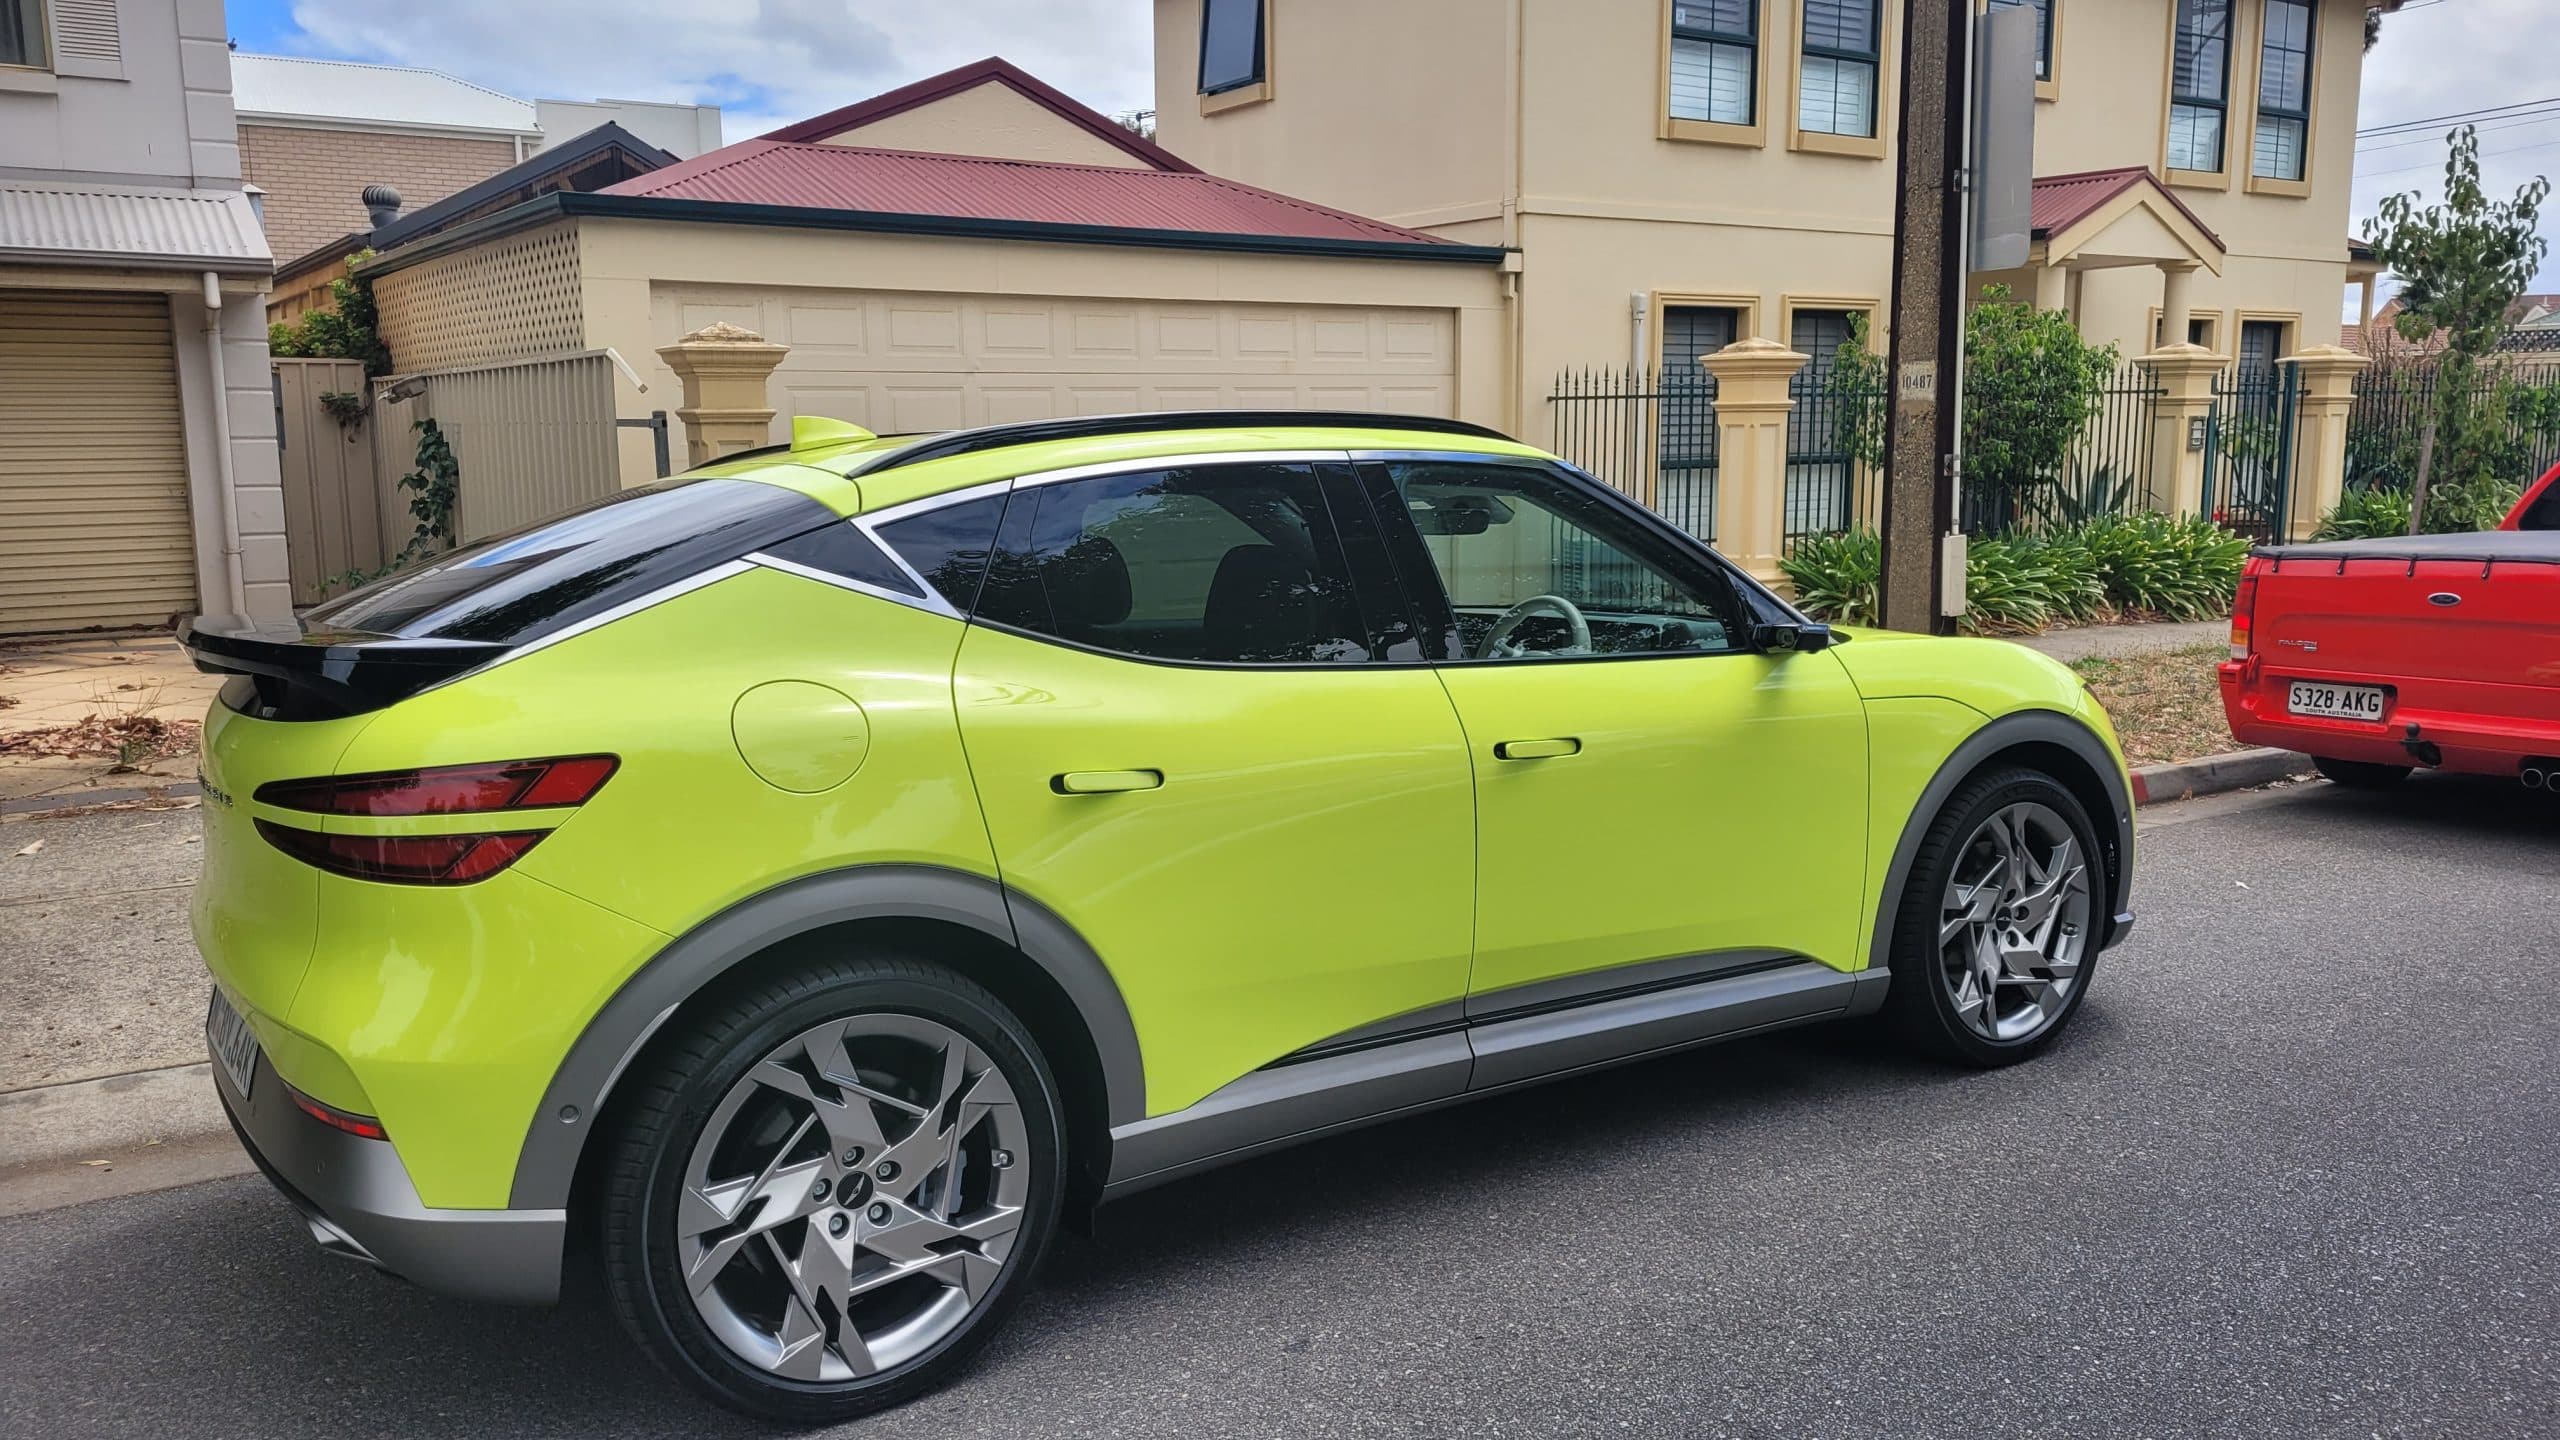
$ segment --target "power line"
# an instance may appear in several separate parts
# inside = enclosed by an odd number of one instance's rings
[[[2560,106],[2560,96],[2556,96],[2475,110],[2379,125],[2357,131],[2357,139],[2363,139],[2428,127],[2433,125],[2499,118],[2509,118],[2509,112]]]
[[[2480,126],[2478,132],[2484,135],[2551,124],[2560,122],[2560,108],[2548,113],[2516,118],[2510,123]],[[2432,145],[2443,145],[2447,143],[2445,137],[2431,135],[2383,144],[2357,147],[2356,156],[2363,157],[2393,150]]]
[[[2533,144],[2483,152],[2481,159],[2528,153],[2560,147],[2560,139]],[[2357,171],[2357,179],[2367,179],[2436,168],[2433,161],[2378,171]]]

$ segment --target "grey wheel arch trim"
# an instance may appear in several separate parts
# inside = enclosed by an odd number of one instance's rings
[[[2088,726],[2059,711],[2032,710],[1997,718],[1976,731],[1955,749],[1924,789],[1903,829],[1881,891],[1868,967],[1879,971],[1890,966],[1892,933],[1910,873],[1923,840],[1956,789],[1994,755],[2020,745],[2044,743],[2060,746],[2082,760],[2108,797],[2113,815],[2089,817],[2102,827],[2112,820],[2115,862],[2107,884],[2103,939],[2092,951],[2110,947],[2130,929],[2129,906],[2134,835],[2132,799],[2111,752]]]
[[[1128,1124],[1144,1116],[1144,1075],[1134,1028],[1124,1000],[1100,957],[1055,912],[983,875],[929,865],[874,865],[806,876],[735,904],[660,949],[601,1007],[560,1064],[528,1128],[510,1191],[509,1208],[558,1210],[567,1205],[581,1153],[616,1082],[652,1036],[688,999],[740,963],[784,941],[834,924],[873,919],[931,920],[961,925],[1013,947],[1040,967],[1067,994],[1100,1057],[1109,1125]]]

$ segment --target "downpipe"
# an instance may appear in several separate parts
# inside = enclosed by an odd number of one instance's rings
[[[214,432],[214,457],[222,531],[222,555],[228,599],[234,619],[245,625],[249,620],[245,591],[242,544],[239,521],[222,338],[223,301],[217,271],[202,272],[203,298],[207,316],[205,337],[212,396],[212,421]]]

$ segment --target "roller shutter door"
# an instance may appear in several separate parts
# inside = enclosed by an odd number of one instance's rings
[[[160,297],[0,290],[0,635],[111,627],[159,626],[196,605],[197,596],[181,403],[166,301]]]

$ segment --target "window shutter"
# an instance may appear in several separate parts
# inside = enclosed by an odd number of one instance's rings
[[[49,8],[55,71],[61,76],[122,80],[124,75],[116,0],[53,0]]]

